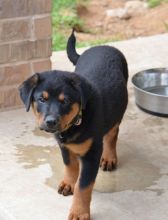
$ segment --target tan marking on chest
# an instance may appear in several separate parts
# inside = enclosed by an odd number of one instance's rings
[[[90,138],[81,143],[77,144],[72,144],[74,143],[68,144],[64,144],[64,146],[74,153],[80,155],[80,156],[84,156],[88,151],[92,145],[93,141],[93,140],[94,139]]]

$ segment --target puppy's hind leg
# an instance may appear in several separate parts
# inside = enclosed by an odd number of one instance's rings
[[[100,167],[101,167],[103,171],[111,171],[116,169],[117,167],[118,158],[117,157],[116,144],[118,136],[119,130],[119,124],[117,124],[104,136],[103,141],[103,151],[100,163]]]

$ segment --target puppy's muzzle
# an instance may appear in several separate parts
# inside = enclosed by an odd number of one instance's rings
[[[44,130],[48,132],[53,133],[57,132],[59,129],[59,118],[56,118],[50,115],[46,117],[44,122],[42,126],[39,128],[42,130]]]

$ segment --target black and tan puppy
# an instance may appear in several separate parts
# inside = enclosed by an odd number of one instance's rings
[[[80,56],[76,53],[75,46],[75,37],[73,31],[67,43],[67,50],[68,56],[71,62],[76,65],[75,72],[71,73],[57,70],[46,72],[39,74],[37,73],[25,81],[20,87],[20,92],[21,98],[28,112],[31,105],[38,120],[40,129],[54,133],[61,150],[65,167],[65,173],[64,178],[58,188],[58,192],[65,196],[73,194],[73,200],[68,219],[71,220],[90,220],[90,209],[91,195],[96,176],[100,165],[104,171],[110,171],[116,168],[117,164],[116,143],[120,124],[127,106],[127,87],[128,73],[126,60],[121,52],[114,48],[109,46],[97,46],[87,50]]]

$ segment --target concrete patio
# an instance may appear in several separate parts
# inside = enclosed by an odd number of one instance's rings
[[[118,144],[119,166],[115,172],[109,173],[104,173],[100,169],[93,195],[91,207],[91,212],[92,220],[168,220],[168,119],[152,116],[145,113],[138,109],[135,104],[132,85],[129,81],[129,103],[128,108],[121,126]],[[38,130],[35,126],[35,121],[32,113],[26,113],[24,109],[0,112],[0,216],[0,220],[66,220],[72,197],[63,197],[57,193],[57,186],[62,174],[62,170],[61,159],[56,142],[52,136]],[[158,67],[164,67],[168,66],[168,34],[136,39],[127,41],[111,43],[124,53],[128,61],[129,67],[130,77],[138,71],[149,68]],[[53,53],[52,60],[54,69],[73,70],[73,67],[66,57],[66,52]],[[79,53],[83,51],[83,49],[79,49]]]

